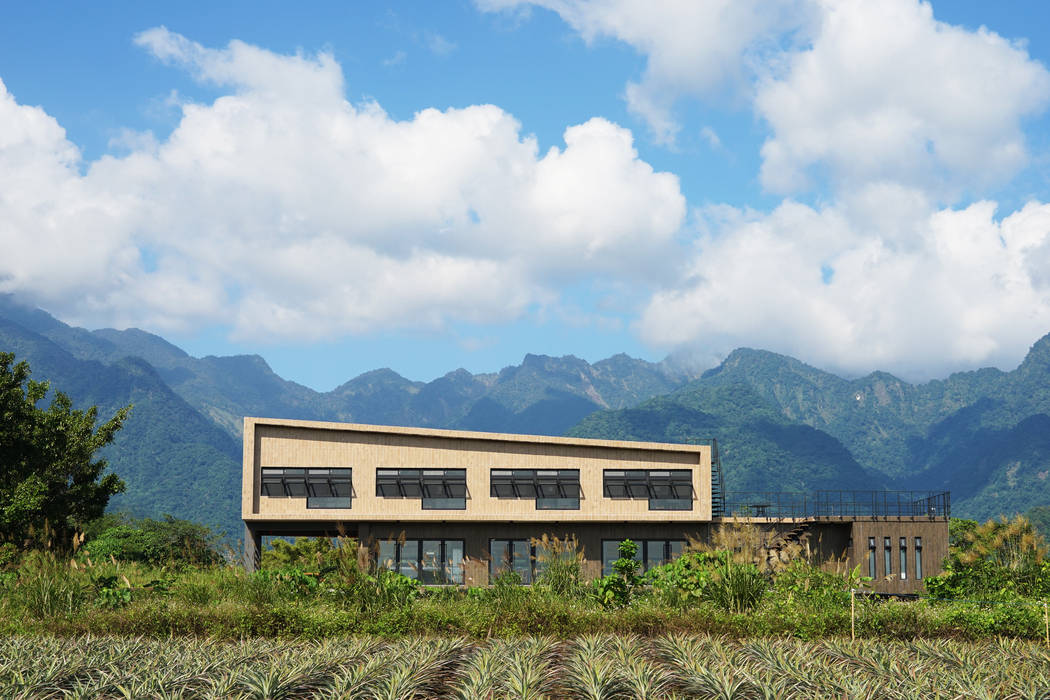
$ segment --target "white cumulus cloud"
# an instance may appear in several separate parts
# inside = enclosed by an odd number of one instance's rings
[[[703,1],[659,0],[474,0],[481,9],[492,11],[539,6],[556,12],[588,42],[607,37],[622,41],[647,57],[646,69],[640,80],[627,83],[624,94],[630,109],[647,122],[657,142],[672,143],[680,127],[673,114],[674,102],[681,96],[710,96],[730,86],[749,82],[753,72],[752,63],[771,50],[780,36],[796,30],[811,20],[808,5],[786,0],[707,0]]]
[[[821,3],[822,21],[811,46],[788,55],[783,68],[758,83],[755,108],[773,131],[762,148],[761,183],[771,191],[789,193],[807,190],[811,171],[826,173],[835,190],[846,189],[872,181],[887,180],[927,189],[949,202],[963,189],[977,190],[1004,181],[1026,163],[1027,153],[1021,120],[1044,109],[1050,96],[1050,73],[1019,45],[983,28],[975,32],[936,21],[930,4],[909,0],[827,0]]]
[[[13,254],[0,262],[0,291],[14,291],[68,318],[167,329],[210,323],[229,324],[241,338],[321,338],[402,326],[440,327],[451,320],[502,322],[534,306],[557,303],[560,280],[584,281],[605,275],[640,283],[661,273],[659,264],[681,227],[686,207],[675,175],[657,172],[639,158],[628,130],[599,118],[566,129],[564,146],[543,153],[512,116],[491,104],[444,110],[424,109],[408,120],[394,120],[376,104],[353,105],[346,100],[342,69],[328,54],[283,56],[235,40],[223,49],[210,49],[160,27],[138,35],[135,41],[156,56],[228,91],[210,104],[184,103],[181,120],[167,139],[122,137],[126,155],[104,157],[86,167],[58,124],[41,110],[20,105],[6,92],[0,94],[0,177],[12,181],[0,191],[0,239]]]
[[[981,201],[960,209],[939,209],[928,206],[920,192],[881,186],[850,201],[818,209],[788,200],[768,214],[721,207],[702,212],[708,227],[699,238],[689,274],[652,297],[638,324],[643,338],[666,347],[694,347],[719,356],[742,344],[799,356],[819,366],[860,374],[879,367],[917,378],[989,363],[1003,367],[1014,366],[1032,341],[1050,330],[1050,279],[1038,273],[1050,249],[1050,205],[1034,202],[998,220],[994,202]]]

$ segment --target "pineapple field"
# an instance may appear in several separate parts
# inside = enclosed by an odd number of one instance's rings
[[[828,639],[813,643],[789,638],[734,639],[708,635],[641,636],[592,634],[561,641],[545,637],[521,637],[471,641],[463,638],[407,637],[392,641],[370,636],[311,642],[253,639],[231,642],[185,638],[7,636],[0,639],[0,698],[268,698],[357,698],[377,700],[520,698],[594,699],[701,698],[974,698],[1021,699],[1050,698],[1050,650],[1042,643],[1005,638],[980,642],[947,640],[907,641]]]

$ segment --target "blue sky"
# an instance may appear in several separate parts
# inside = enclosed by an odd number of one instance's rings
[[[672,352],[709,367],[738,345],[769,348],[848,375],[882,368],[917,380],[989,364],[1009,369],[1050,326],[1050,199],[1047,176],[1050,40],[1044,3],[739,1],[699,3],[467,0],[442,3],[143,3],[6,6],[0,26],[0,240],[0,287],[78,326],[141,327],[169,338],[195,355],[258,352],[283,376],[325,390],[373,367],[386,366],[423,381],[458,367],[493,372],[531,352],[599,359],[620,352],[657,360]]]

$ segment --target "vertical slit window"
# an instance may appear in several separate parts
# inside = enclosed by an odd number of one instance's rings
[[[889,537],[884,537],[883,545],[884,555],[884,575],[887,576],[891,575],[893,570],[892,563],[892,558],[891,541]]]
[[[876,550],[875,537],[868,537],[868,574],[870,578],[875,579],[877,578],[876,565]]]
[[[915,537],[914,549],[915,553],[915,576],[916,580],[920,580],[923,578],[922,559],[922,537]]]
[[[899,558],[900,578],[903,580],[907,579],[907,537],[899,537]]]

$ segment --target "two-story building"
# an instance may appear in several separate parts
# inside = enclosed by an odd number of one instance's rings
[[[262,536],[343,536],[357,538],[374,564],[393,568],[426,584],[486,585],[495,573],[510,567],[528,583],[535,576],[537,538],[575,536],[583,554],[583,576],[595,577],[608,570],[623,538],[639,543],[638,557],[646,569],[681,554],[689,538],[705,540],[718,523],[743,519],[797,538],[804,533],[822,561],[838,557],[870,568],[880,590],[906,593],[917,589],[922,576],[936,574],[947,547],[947,500],[872,492],[835,497],[815,495],[808,501],[774,493],[724,493],[716,444],[647,443],[256,418],[245,418],[242,514],[245,523],[246,566],[256,567]]]

